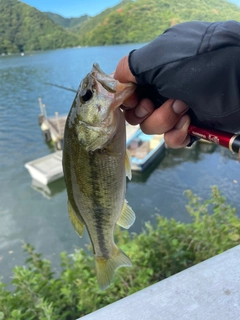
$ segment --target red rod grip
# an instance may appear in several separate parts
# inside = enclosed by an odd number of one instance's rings
[[[202,128],[192,125],[190,125],[188,130],[189,134],[194,136],[214,143],[229,149],[234,152],[239,152],[240,135],[233,134],[228,132],[220,131],[214,129]]]

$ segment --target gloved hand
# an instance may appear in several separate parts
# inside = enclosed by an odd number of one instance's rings
[[[128,107],[125,118],[131,123],[141,123],[141,127],[145,133],[165,133],[165,139],[167,144],[172,147],[181,147],[189,143],[189,138],[187,131],[190,121],[197,125],[214,128],[225,131],[236,132],[240,131],[240,23],[233,21],[211,23],[194,21],[176,25],[145,46],[132,52],[121,60],[116,69],[115,78],[123,82],[132,81],[138,84],[138,92],[150,92],[145,99],[143,94],[139,96],[137,92],[124,103]],[[156,106],[161,108],[155,110]]]

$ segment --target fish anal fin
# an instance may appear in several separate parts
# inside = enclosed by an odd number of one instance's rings
[[[130,153],[128,149],[126,149],[125,158],[125,164],[126,176],[127,176],[130,181],[132,177],[131,168],[131,157]]]
[[[69,200],[68,203],[68,211],[70,219],[75,230],[81,238],[83,235],[84,229],[84,225],[83,223],[74,210]]]
[[[112,255],[108,258],[97,256],[95,256],[95,258],[97,277],[98,283],[101,290],[105,290],[106,288],[110,286],[115,270],[121,267],[125,266],[132,267],[132,263],[131,261],[124,252],[119,249],[115,244],[112,253]]]
[[[133,224],[135,220],[135,214],[131,207],[128,204],[126,200],[125,201],[122,210],[122,211],[119,218],[117,222],[118,225],[126,229],[130,228]]]

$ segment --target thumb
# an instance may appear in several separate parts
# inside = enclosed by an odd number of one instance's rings
[[[136,83],[136,79],[135,78],[131,72],[129,66],[128,59],[128,55],[124,57],[119,61],[119,62],[117,66],[114,74],[114,78],[119,81],[123,83],[129,82],[133,82]]]

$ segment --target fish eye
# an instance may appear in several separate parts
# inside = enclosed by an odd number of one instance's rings
[[[92,98],[93,94],[91,90],[89,89],[87,89],[87,90],[84,94],[80,96],[80,98],[83,103],[88,101]]]

